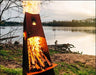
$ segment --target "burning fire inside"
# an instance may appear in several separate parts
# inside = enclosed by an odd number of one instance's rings
[[[48,59],[44,53],[49,51],[46,51],[44,52],[44,50],[46,50],[47,49],[47,46],[45,46],[46,45],[46,41],[45,38],[42,37],[39,37],[37,36],[37,37],[31,37],[31,38],[28,38],[27,42],[28,42],[28,57],[29,57],[29,67],[30,67],[30,70],[33,70],[34,71],[34,70],[44,70],[46,68],[50,66],[52,66],[51,62]],[[44,46],[45,46],[45,47]],[[44,49],[45,48],[45,49]]]
[[[40,11],[40,5],[41,1],[37,0],[38,1],[32,0],[27,0],[23,1],[23,13],[27,12],[33,14],[38,14]]]
[[[34,21],[33,20],[32,25],[36,25],[36,22]]]

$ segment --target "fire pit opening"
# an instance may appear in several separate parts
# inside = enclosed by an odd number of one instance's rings
[[[52,66],[52,64],[48,59],[45,54],[46,51],[45,52],[43,51],[47,49],[42,48],[44,47],[44,46],[42,46],[46,44],[45,39],[46,38],[36,36],[34,37],[28,38],[27,43],[28,41],[28,54],[29,64],[30,70],[35,71],[40,70],[38,71],[43,70],[46,68],[50,66]],[[45,48],[46,48],[47,47],[45,47]]]
[[[36,25],[36,21],[35,18],[32,18],[32,25]]]

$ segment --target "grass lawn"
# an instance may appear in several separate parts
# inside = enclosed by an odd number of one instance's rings
[[[95,69],[93,67],[87,66],[84,65],[80,63],[76,64],[68,64],[64,62],[59,62],[61,63],[57,63],[58,65],[55,69],[54,67],[55,73],[57,75],[95,75],[96,73]]]
[[[4,74],[5,75],[5,74],[8,75],[22,75],[22,68],[16,68],[14,69],[8,68],[2,65],[0,65],[0,73],[2,73],[2,75]]]
[[[3,65],[3,61],[9,61],[7,62],[13,61],[19,63],[17,64],[22,64],[22,50],[14,50],[16,51],[12,50],[0,50],[0,61],[1,59],[0,64],[1,62],[0,67],[0,75],[22,75],[22,67],[18,66],[20,67],[14,68],[10,68],[9,66]],[[94,68],[91,66],[86,66],[86,65],[79,62],[80,63],[73,64],[69,64],[64,61],[60,62],[53,62],[58,64],[58,66],[54,68],[55,74],[58,75],[95,75],[96,71],[95,73],[95,68]],[[57,53],[59,53],[59,52],[51,50],[49,50],[51,56],[52,56]]]

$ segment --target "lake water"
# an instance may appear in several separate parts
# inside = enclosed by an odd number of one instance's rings
[[[70,50],[75,51],[83,52],[83,54],[94,55],[95,55],[95,27],[53,27],[45,26],[43,27],[47,42],[48,46],[49,45],[55,44],[54,43],[57,39],[59,45],[60,44],[64,44],[68,43],[72,44],[77,48],[73,48]],[[10,31],[10,32],[16,29],[18,29],[16,32],[15,30],[12,34],[8,33],[11,35],[17,35],[21,36],[15,39],[13,39],[13,41],[17,40],[18,41],[21,43],[23,42],[22,37],[23,39],[23,27],[20,26],[16,27],[12,26],[14,27],[5,27],[5,29],[1,27],[2,29],[1,31],[2,35],[5,34],[5,33]]]

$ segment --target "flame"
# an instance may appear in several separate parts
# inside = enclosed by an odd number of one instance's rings
[[[26,40],[27,36],[27,33],[25,31],[23,34],[24,39]]]
[[[32,25],[36,25],[36,22],[34,21],[33,20]]]
[[[46,42],[45,38],[41,37],[34,36],[36,37],[32,37],[27,39],[28,47],[28,55],[29,65],[29,69],[32,70],[36,69],[37,70],[43,70],[47,67],[52,65],[52,64],[48,59],[44,53],[45,52],[46,52],[46,48],[45,46],[44,48],[44,44],[46,47],[46,45],[45,40]],[[44,50],[45,50],[45,51],[44,51]]]
[[[42,1],[23,1],[23,13],[27,12],[33,14],[38,14],[40,11],[40,2]]]

